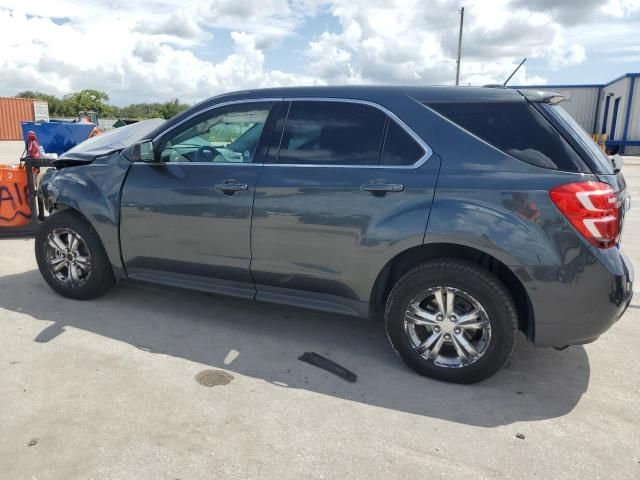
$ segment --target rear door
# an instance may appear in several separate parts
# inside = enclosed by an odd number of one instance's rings
[[[121,201],[121,222],[120,233],[123,259],[129,277],[249,297],[255,294],[249,268],[251,254],[250,243],[251,216],[255,186],[266,152],[266,141],[270,128],[270,113],[281,105],[276,101],[257,101],[229,104],[210,109],[161,135],[154,144],[159,161],[152,163],[133,163],[123,186]]]
[[[278,144],[273,145],[256,187],[252,232],[252,274],[256,284],[257,298],[362,316],[366,315],[373,282],[384,265],[397,253],[423,241],[439,166],[439,159],[432,157],[429,147],[396,117],[382,107],[367,102],[329,99],[291,99]]]

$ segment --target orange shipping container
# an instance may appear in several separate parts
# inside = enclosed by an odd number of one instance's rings
[[[30,99],[7,97],[0,97],[0,140],[22,140],[21,122],[30,121],[34,121],[34,100]]]

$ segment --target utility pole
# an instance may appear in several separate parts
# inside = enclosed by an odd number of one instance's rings
[[[459,10],[460,16],[460,25],[459,32],[458,47],[456,67],[456,75],[455,86],[459,85],[460,63],[461,58],[462,36],[463,29],[464,11],[464,6]]]

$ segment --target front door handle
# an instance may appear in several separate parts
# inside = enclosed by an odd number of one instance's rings
[[[380,183],[368,182],[361,185],[360,190],[364,192],[368,192],[375,195],[384,195],[388,193],[399,192],[404,191],[404,185],[400,184],[392,184]]]
[[[227,181],[227,182],[220,184],[214,186],[215,189],[222,192],[227,195],[232,195],[240,191],[244,191],[248,190],[248,184],[236,183],[231,181]]]

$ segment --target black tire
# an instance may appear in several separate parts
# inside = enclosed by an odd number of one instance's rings
[[[36,259],[40,271],[44,279],[52,289],[64,297],[81,300],[85,300],[98,297],[108,290],[115,282],[115,280],[111,266],[99,236],[91,225],[81,215],[69,210],[63,210],[48,217],[40,224],[36,233],[35,246]],[[79,274],[82,278],[76,279],[76,285],[61,281],[53,271],[48,259],[48,254],[52,251],[49,242],[49,235],[60,230],[69,231],[78,235],[83,243],[81,246],[83,258],[89,257],[88,267],[86,271],[78,269]],[[57,275],[64,275],[64,271]]]
[[[515,304],[510,294],[501,281],[490,272],[478,265],[467,261],[455,259],[441,259],[425,263],[406,273],[394,286],[388,297],[385,312],[385,325],[390,342],[402,360],[415,371],[423,375],[443,381],[465,384],[474,383],[485,379],[496,373],[508,360],[514,351],[518,320]],[[486,316],[481,317],[489,322],[489,335],[480,331],[471,331],[489,338],[482,356],[469,364],[462,361],[455,367],[438,365],[433,359],[427,359],[423,355],[431,356],[430,352],[419,353],[409,332],[414,326],[405,327],[405,315],[410,302],[436,287],[454,288],[466,293],[484,309]],[[424,336],[434,334],[433,330],[425,330]],[[454,349],[453,340],[449,349]],[[434,327],[440,333],[440,327]]]

